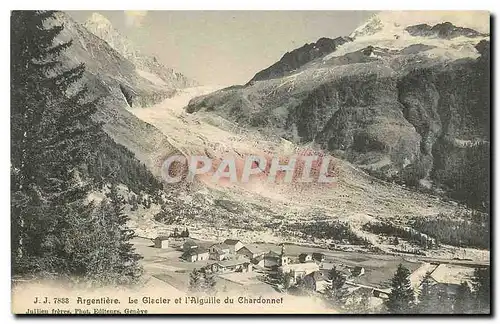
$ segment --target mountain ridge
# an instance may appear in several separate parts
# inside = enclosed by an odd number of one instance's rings
[[[186,108],[186,112],[209,111],[234,121],[241,125],[267,131],[298,143],[313,143],[379,177],[414,185],[449,190],[460,196],[464,186],[477,186],[471,191],[481,192],[481,198],[475,196],[467,198],[480,206],[490,200],[477,179],[468,179],[466,183],[453,183],[466,176],[457,176],[456,171],[465,173],[471,162],[468,152],[475,149],[470,147],[489,145],[489,69],[488,36],[442,22],[445,29],[460,32],[444,39],[432,35],[412,36],[404,29],[412,25],[392,25],[403,34],[399,38],[387,32],[386,22],[375,17],[354,31],[354,39],[297,67],[293,72],[252,81],[243,87],[227,88],[208,95],[192,99]],[[480,163],[483,168],[487,159],[487,147],[478,149],[478,155],[483,159]],[[486,177],[490,172],[486,170],[481,176]],[[461,35],[462,30],[469,35]],[[447,150],[453,153],[446,156]]]
[[[301,47],[293,50],[290,52],[285,53],[279,61],[267,68],[257,73],[249,82],[250,83],[261,80],[272,78],[282,77],[288,73],[292,72],[310,62],[325,55],[334,51],[339,46],[347,42],[353,40],[347,37],[339,37],[332,39],[324,37],[313,43],[308,43]]]
[[[88,20],[83,23],[84,27],[98,37],[104,40],[114,49],[127,59],[148,79],[148,74],[152,74],[164,82],[166,86],[174,89],[179,88],[184,88],[199,85],[196,81],[190,79],[168,67],[163,64],[154,56],[145,54],[138,50],[134,44],[116,30],[108,19],[99,13],[93,13]]]
[[[160,172],[155,163],[159,156],[178,152],[170,143],[167,137],[151,125],[144,122],[133,115],[129,110],[154,104],[174,95],[176,90],[161,84],[155,83],[138,73],[133,63],[128,60],[115,50],[106,42],[89,31],[82,25],[63,12],[57,12],[56,17],[56,23],[64,24],[64,28],[55,40],[60,43],[73,40],[73,44],[67,50],[62,57],[63,65],[68,66],[84,63],[86,67],[83,78],[92,95],[101,98],[101,105],[93,118],[104,123],[103,127],[106,133],[111,136],[114,141],[124,146],[128,149],[158,177]]]

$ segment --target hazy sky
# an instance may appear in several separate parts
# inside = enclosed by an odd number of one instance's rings
[[[321,37],[329,37],[346,36],[374,13],[367,11],[146,11],[135,12],[113,11],[98,11],[110,20],[116,29],[136,44],[144,52],[154,55],[165,64],[205,85],[219,84],[223,85],[242,84],[250,80],[254,74],[279,60],[283,54],[307,43],[314,42]],[[83,22],[89,17],[92,11],[69,11],[76,20]]]

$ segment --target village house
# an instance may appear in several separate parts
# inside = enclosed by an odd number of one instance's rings
[[[252,265],[248,259],[242,258],[241,259],[227,260],[214,263],[210,266],[211,271],[215,273],[241,272],[252,272]]]
[[[255,258],[251,259],[251,261],[254,266],[258,266],[264,268],[265,266],[265,256],[263,255],[261,255]]]
[[[474,275],[474,268],[472,267],[463,266],[448,264],[439,264],[430,274],[426,279],[430,285],[432,291],[442,291],[446,292],[448,296],[454,296],[462,282],[466,282],[470,285],[471,280]]]
[[[209,252],[206,248],[196,247],[184,252],[182,256],[186,261],[193,262],[200,261],[204,261],[209,259]]]
[[[323,262],[319,264],[319,269],[328,273],[329,272],[334,268],[339,272],[346,278],[349,278],[353,276],[353,269],[355,268],[359,268],[354,272],[357,274],[356,277],[360,275],[361,272],[364,273],[364,268],[360,267],[356,267],[352,268],[340,263]]]
[[[229,258],[230,252],[230,247],[227,245],[223,243],[217,243],[209,247],[209,252],[211,261],[212,260],[221,261],[225,259]]]
[[[198,243],[190,239],[189,239],[185,241],[182,247],[183,251],[186,252],[187,252],[193,249],[198,247]]]
[[[264,263],[264,267],[269,268],[279,266],[280,262],[280,256],[279,254],[272,251],[270,251],[264,255],[263,258]]]
[[[299,262],[303,263],[310,262],[314,259],[312,259],[312,254],[308,253],[301,253],[299,256]]]
[[[284,245],[282,245],[280,254],[277,253],[273,251],[269,251],[268,253],[264,254],[264,267],[269,268],[276,267],[280,267],[286,265],[290,263],[290,259],[289,257],[285,255],[285,252]]]
[[[295,283],[298,278],[302,278],[307,275],[311,273],[319,270],[319,266],[315,263],[311,262],[307,263],[287,264],[282,266],[282,271],[285,273],[290,273]]]
[[[159,236],[154,239],[154,247],[157,248],[162,248],[160,249],[168,248],[169,244],[169,237],[167,236]]]
[[[254,246],[246,245],[237,251],[237,255],[238,254],[245,256],[250,260],[263,255],[265,253],[262,251]]]
[[[312,254],[312,258],[317,261],[320,262],[324,262],[326,257],[325,256],[323,253],[315,252]]]
[[[290,258],[285,254],[285,248],[284,244],[281,244],[281,250],[279,262],[279,266],[282,266],[280,267],[287,265],[291,262]]]
[[[308,274],[303,277],[304,286],[308,289],[314,291],[319,292],[323,292],[328,285],[328,284],[332,284],[328,277],[328,272],[326,271],[318,270],[320,271],[315,271]]]
[[[387,299],[392,289],[388,288],[380,288],[361,284],[348,281],[345,282],[345,287],[347,290],[348,294],[357,293],[363,294],[383,299]]]
[[[319,264],[319,268],[323,270],[330,270],[334,268],[338,268],[339,266],[340,265],[329,262],[322,262]]]
[[[240,240],[234,239],[226,239],[223,243],[230,247],[230,253],[235,253],[239,251],[244,245]]]
[[[358,277],[364,275],[365,271],[364,267],[358,266],[353,266],[355,267],[349,268],[351,277]]]

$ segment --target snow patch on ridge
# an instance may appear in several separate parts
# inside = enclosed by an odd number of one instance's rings
[[[401,35],[406,27],[419,24],[423,24],[434,25],[445,22],[450,22],[457,26],[471,28],[482,33],[489,33],[490,28],[489,23],[489,12],[485,11],[384,11],[375,15],[362,25],[354,30],[350,37],[354,38],[374,36],[378,38],[392,38],[396,35]]]
[[[473,38],[463,37],[458,37],[451,39],[444,39],[429,37],[413,37],[405,29],[406,27],[424,23],[432,26],[440,23],[449,22],[457,26],[471,28],[481,33],[489,33],[490,27],[489,23],[490,19],[489,12],[485,11],[384,11],[375,15],[353,31],[350,36],[355,41],[345,43],[337,48],[337,50],[325,56],[323,61],[357,51],[372,45],[389,49],[400,50],[411,45],[420,44],[437,47],[424,54],[432,57],[448,59],[471,58],[476,58],[480,55],[473,46],[483,39],[489,39],[488,35]]]

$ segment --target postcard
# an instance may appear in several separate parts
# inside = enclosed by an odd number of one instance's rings
[[[12,313],[23,315],[270,314],[490,314],[490,201],[490,136],[491,132],[490,65],[490,12],[479,11],[11,11],[11,164],[11,215]]]

